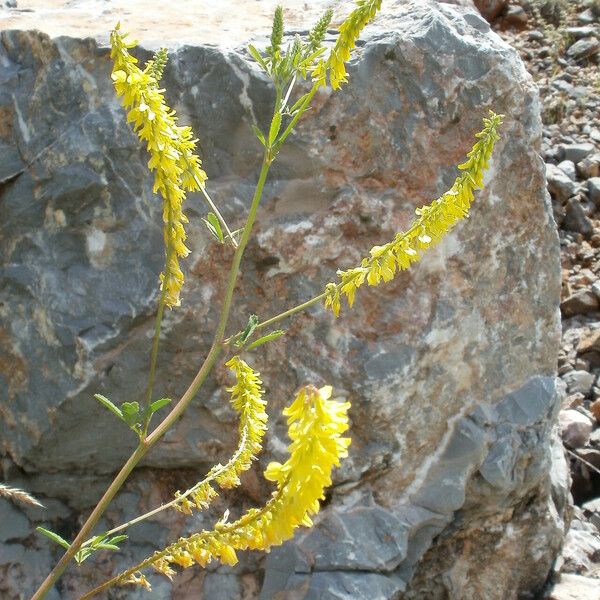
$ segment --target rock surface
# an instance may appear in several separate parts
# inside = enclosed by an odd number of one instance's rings
[[[241,295],[231,327],[234,331],[254,312],[265,318],[316,294],[342,268],[354,265],[367,250],[408,225],[415,207],[446,190],[488,107],[507,115],[501,140],[471,217],[413,271],[376,290],[362,290],[354,309],[337,319],[317,308],[293,321],[285,338],[255,351],[248,360],[260,371],[268,391],[272,426],[262,464],[285,451],[285,424],[279,412],[298,384],[327,382],[352,400],[352,451],[314,528],[265,557],[246,554],[237,567],[187,573],[173,586],[155,579],[155,597],[181,599],[196,585],[210,598],[466,599],[500,600],[541,591],[564,534],[565,488],[547,477],[565,464],[550,433],[561,401],[555,387],[560,279],[557,237],[538,156],[541,128],[537,93],[518,56],[473,12],[435,4],[390,2],[376,25],[367,30],[342,94],[319,93],[312,112],[272,169],[256,234],[242,266]],[[41,496],[49,508],[26,513],[32,528],[41,521],[70,536],[79,513],[88,511],[126,455],[125,434],[91,397],[97,391],[117,401],[140,399],[144,385],[162,255],[159,204],[153,196],[144,156],[111,90],[106,49],[93,40],[5,30],[0,35],[0,108],[5,126],[0,131],[1,224],[0,393],[4,478]],[[235,228],[242,222],[259,168],[259,147],[249,127],[255,121],[264,126],[273,92],[240,47],[179,44],[191,34],[163,21],[155,35],[174,49],[163,80],[171,103],[198,134],[211,191]],[[235,419],[227,404],[225,368],[219,367],[185,417],[154,451],[105,517],[110,526],[164,501],[230,453],[235,443]],[[167,315],[156,393],[176,398],[184,391],[207,350],[230,253],[212,241],[200,223],[205,211],[199,198],[189,198],[191,256],[182,308]],[[234,510],[265,500],[270,487],[251,474],[238,495],[225,494],[212,511],[188,521],[171,514],[133,530],[127,552],[102,562],[103,572],[144,555],[175,536],[206,526],[228,505]],[[28,592],[52,561],[44,539],[21,538],[21,524],[1,549],[0,592],[9,599]],[[102,574],[86,563],[76,576],[67,576],[53,598],[74,598]],[[268,25],[263,19],[256,35],[267,45]]]

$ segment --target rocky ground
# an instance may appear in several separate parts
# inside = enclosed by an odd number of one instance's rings
[[[600,3],[562,2],[558,0],[537,0],[528,4],[505,6],[493,25],[500,35],[517,48],[539,86],[544,124],[542,151],[555,218],[559,228],[562,263],[562,283],[561,306],[563,333],[557,371],[564,384],[565,396],[559,419],[559,425],[564,445],[570,460],[574,508],[571,526],[557,571],[561,574],[549,597],[558,600],[600,599],[600,507],[600,70]]]

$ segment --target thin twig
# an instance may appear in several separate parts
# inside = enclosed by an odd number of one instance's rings
[[[198,490],[204,485],[216,480],[216,478],[230,468],[233,463],[236,462],[243,450],[248,436],[246,428],[245,428],[240,438],[237,450],[226,464],[221,466],[210,473],[201,481],[196,484],[185,492],[179,495],[167,503],[163,504],[156,508],[118,526],[117,526],[103,534],[107,536],[112,535],[129,527],[145,520],[167,509],[175,506],[183,500]]]
[[[595,471],[596,473],[600,474],[600,469],[595,466],[586,460],[584,459],[576,453],[572,451],[567,448],[564,449],[572,456],[577,459],[588,467]]]

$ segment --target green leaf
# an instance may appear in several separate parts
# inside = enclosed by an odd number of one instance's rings
[[[101,534],[93,537],[82,545],[82,548],[89,547],[94,547],[99,543],[105,540],[107,536],[103,534]]]
[[[281,128],[282,115],[278,110],[275,114],[271,123],[269,134],[269,145],[273,145],[274,142]]]
[[[257,315],[251,315],[248,320],[248,322],[238,341],[236,342],[236,346],[239,347],[243,346],[244,344],[252,334],[257,326],[259,321]]]
[[[103,542],[98,544],[93,548],[96,549],[104,549],[115,550],[119,550],[119,546],[112,544],[108,542]]]
[[[291,107],[290,112],[293,113],[297,110],[299,110],[302,105],[306,99],[308,95],[309,94],[305,94],[299,98],[295,104]]]
[[[115,414],[119,419],[124,420],[123,414],[121,410],[117,406],[104,396],[100,394],[95,394],[94,397],[96,399],[101,403],[109,410]]]
[[[162,398],[151,403],[149,408],[150,410],[150,414],[154,413],[171,402],[172,400],[169,398]]]
[[[255,134],[258,139],[263,146],[266,146],[266,142],[265,137],[262,131],[255,125],[252,126],[252,127]]]
[[[213,224],[208,220],[203,218],[205,225],[211,234],[217,241],[222,242],[223,238],[222,229],[221,231],[220,226],[217,219],[218,228],[219,229],[215,228]],[[209,215],[211,214],[213,213],[209,213]]]
[[[94,553],[94,549],[90,548],[84,548],[80,550],[75,554],[75,559],[78,564],[82,563]]]
[[[124,402],[121,406],[124,421],[132,428],[140,422],[139,406],[138,402]]]
[[[207,216],[207,220],[212,226],[216,232],[220,242],[224,242],[224,237],[219,219],[213,212],[209,212]]]
[[[247,346],[246,350],[250,350],[257,347],[276,339],[277,339],[286,333],[284,330],[276,330],[254,341]]]
[[[59,545],[68,550],[71,545],[59,535],[52,531],[40,526],[35,529]]]
[[[249,44],[248,46],[248,50],[252,57],[258,62],[265,72],[268,72],[268,68],[263,58],[260,53],[253,45]]]
[[[114,536],[115,537],[108,539],[109,543],[113,544],[117,544],[127,539],[128,539],[128,535],[120,534],[122,535]]]
[[[84,543],[80,549],[75,555],[75,559],[79,565],[83,562],[98,550],[119,550],[118,544],[129,537],[126,535],[118,535],[109,539],[105,533],[92,538]]]

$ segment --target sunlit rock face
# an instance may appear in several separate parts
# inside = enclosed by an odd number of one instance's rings
[[[411,222],[415,209],[448,189],[489,108],[506,115],[502,136],[470,217],[411,271],[378,288],[361,288],[354,308],[336,317],[317,306],[286,323],[286,336],[247,354],[247,361],[260,371],[268,394],[271,425],[260,467],[283,457],[287,443],[281,410],[301,383],[327,384],[352,401],[352,445],[315,527],[268,555],[244,554],[239,566],[187,572],[173,584],[153,578],[155,598],[242,599],[498,599],[534,597],[541,589],[562,538],[566,481],[551,436],[558,400],[554,379],[558,340],[559,262],[557,236],[544,189],[543,165],[537,154],[541,130],[537,93],[516,53],[500,40],[476,12],[447,5],[389,2],[365,33],[349,69],[350,81],[341,92],[319,91],[308,114],[272,167],[254,235],[243,262],[230,330],[241,328],[253,312],[264,319],[319,293],[339,268],[355,266],[374,244],[385,242]],[[112,89],[106,39],[87,25],[81,29],[94,37],[57,37],[61,26],[48,20],[48,33],[13,30],[0,33],[0,269],[0,448],[5,481],[36,493],[48,508],[17,517],[10,504],[0,503],[0,596],[11,599],[30,592],[57,557],[44,540],[27,536],[41,522],[69,538],[134,445],[134,439],[92,397],[99,392],[118,402],[143,399],[163,255],[160,201],[153,194],[146,154],[131,131]],[[167,99],[197,134],[211,192],[233,228],[243,224],[258,173],[261,148],[250,125],[267,126],[274,92],[242,46],[245,36],[190,40],[182,25],[165,15],[155,36],[144,30],[138,57],[147,59],[156,39],[173,49],[164,77]],[[105,517],[110,527],[153,507],[195,482],[213,463],[226,460],[236,444],[235,416],[228,404],[227,369],[220,364],[180,422],[152,452]],[[200,219],[207,211],[198,195],[187,198],[190,248],[181,308],[167,313],[160,350],[156,394],[176,399],[184,392],[208,350],[232,252],[213,240]],[[271,489],[256,471],[245,476],[241,491],[222,494],[212,510],[189,520],[171,513],[133,529],[125,552],[66,575],[52,598],[75,598],[93,582],[183,534],[209,526],[229,506],[233,514],[264,501]],[[248,19],[256,45],[268,45],[268,16],[259,12]],[[101,18],[137,28],[145,17],[137,8],[127,15],[109,13]],[[28,17],[8,21],[23,30]],[[157,18],[150,3],[146,20]]]

